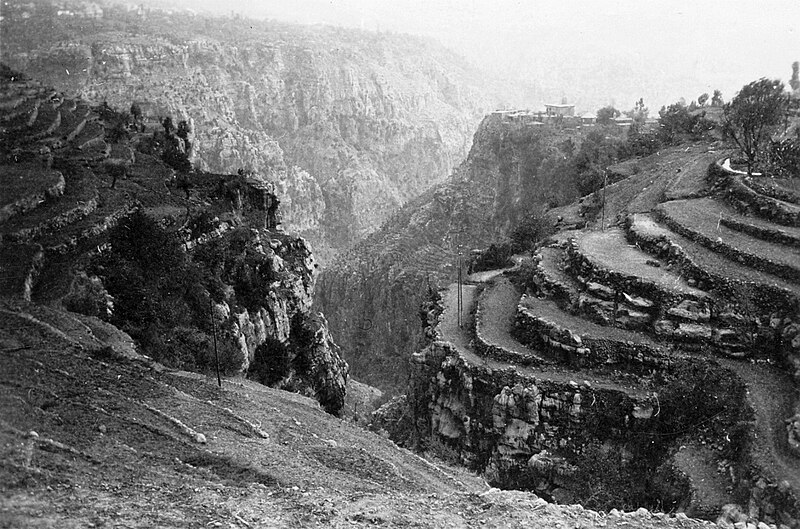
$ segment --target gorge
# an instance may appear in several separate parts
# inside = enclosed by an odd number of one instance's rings
[[[142,15],[111,5],[104,7],[103,18],[89,22],[58,16],[49,3],[35,3],[39,11],[27,18],[12,14],[3,22],[4,59],[11,66],[58,89],[124,110],[136,101],[151,121],[168,116],[193,122],[196,133],[191,159],[197,168],[214,172],[234,172],[239,168],[250,169],[279,184],[286,226],[310,240],[322,262],[377,228],[393,210],[432,185],[443,180],[466,155],[475,126],[487,111],[520,99],[521,89],[486,77],[461,58],[433,42],[407,36],[190,15],[175,17],[156,10]]]
[[[728,109],[717,104],[669,107],[657,122],[642,115],[603,124],[576,116],[498,109],[521,96],[518,86],[487,79],[465,61],[430,41],[410,36],[151,10],[103,4],[103,16],[78,20],[44,1],[4,11],[0,101],[0,348],[9,369],[0,378],[3,417],[0,421],[0,523],[99,526],[109,519],[139,520],[141,526],[504,526],[699,527],[800,527],[800,200],[794,178],[741,172],[742,158],[719,129]],[[798,115],[786,111],[783,134],[796,134]]]

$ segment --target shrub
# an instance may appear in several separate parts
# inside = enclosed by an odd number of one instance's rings
[[[206,210],[203,210],[196,214],[189,220],[188,227],[192,239],[196,239],[215,230],[219,225],[218,219],[210,212]]]
[[[632,127],[625,144],[622,148],[621,157],[643,157],[651,155],[660,149],[663,143],[660,134],[651,132],[647,133],[641,133],[638,128]]]
[[[529,214],[523,220],[512,232],[510,235],[513,253],[518,253],[534,249],[541,240],[553,233],[554,228],[546,222],[540,217],[533,214]]]
[[[665,143],[673,143],[682,135],[691,133],[693,122],[693,118],[686,105],[679,102],[661,108],[659,112],[659,120],[661,140]]]
[[[113,299],[105,289],[100,279],[96,277],[88,277],[86,273],[81,270],[73,280],[68,294],[63,300],[64,307],[68,310],[82,314],[107,319],[111,316],[113,308]]]
[[[292,363],[292,358],[288,347],[283,343],[278,340],[271,338],[267,338],[267,340],[256,348],[253,361],[249,369],[250,376],[256,380],[266,385],[273,385],[280,381],[290,374]]]
[[[800,177],[800,138],[790,138],[778,141],[771,141],[766,154],[766,163],[768,172],[773,176],[793,178]]]
[[[471,260],[469,267],[470,272],[477,272],[496,269],[505,267],[511,264],[511,257],[514,252],[510,242],[504,242],[506,243],[492,244]]]

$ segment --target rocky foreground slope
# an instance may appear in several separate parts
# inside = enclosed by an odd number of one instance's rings
[[[471,275],[462,289],[463,313],[459,323],[456,283],[427,306],[429,345],[414,357],[409,394],[380,413],[378,424],[392,430],[396,439],[416,446],[437,446],[464,464],[483,473],[492,485],[528,488],[554,500],[602,507],[646,505],[716,519],[726,527],[738,522],[800,528],[800,345],[799,206],[792,190],[771,179],[750,179],[722,166],[719,155],[701,144],[682,150],[696,154],[677,159],[665,152],[642,161],[643,171],[608,188],[606,227],[562,231],[532,256],[518,258],[514,268]],[[562,221],[574,225],[587,210],[579,204],[557,211]]]
[[[69,94],[127,110],[136,101],[150,119],[170,115],[176,120],[192,120],[196,131],[192,156],[196,167],[214,172],[234,172],[241,166],[265,175],[280,186],[286,225],[310,240],[323,260],[377,228],[395,208],[447,177],[469,151],[472,132],[484,114],[502,103],[502,94],[512,90],[491,82],[457,56],[430,42],[414,37],[321,27],[306,27],[242,19],[206,18],[184,13],[169,15],[157,12],[141,15],[106,5],[103,18],[94,21],[58,16],[49,2],[38,2],[30,17],[23,18],[24,7],[9,6],[0,25],[4,44],[3,61]]]
[[[555,527],[700,528],[709,523],[641,511],[600,513],[573,506],[550,505],[530,493],[490,489],[480,477],[416,456],[384,438],[324,413],[313,400],[241,379],[225,379],[220,390],[215,380],[185,372],[168,370],[134,353],[128,336],[95,319],[20,302],[2,301],[0,307],[0,350],[4,366],[0,379],[0,526],[19,528],[124,526],[129,527],[434,527]]]

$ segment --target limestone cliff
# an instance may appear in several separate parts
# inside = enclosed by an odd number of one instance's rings
[[[251,230],[248,243],[261,258],[260,264],[248,268],[248,274],[258,275],[261,267],[269,269],[271,282],[264,296],[254,300],[247,308],[242,301],[248,294],[235,284],[227,288],[225,298],[214,305],[214,316],[220,331],[221,348],[230,347],[241,360],[236,370],[262,383],[315,397],[328,412],[338,414],[343,407],[349,368],[328,330],[324,315],[312,309],[312,300],[318,267],[307,244],[302,238],[261,230]]]
[[[285,199],[283,208],[286,226],[311,240],[322,259],[373,231],[394,209],[446,177],[469,151],[471,134],[483,114],[503,102],[497,93],[511,91],[505,86],[498,88],[458,57],[432,42],[404,35],[379,34],[336,28],[294,26],[248,20],[153,14],[146,18],[108,7],[102,20],[81,24],[42,12],[28,19],[10,16],[3,20],[4,61],[68,92],[124,109],[137,100],[147,118],[169,115],[194,122],[197,133],[192,157],[197,168],[219,172],[250,168],[277,182]]]

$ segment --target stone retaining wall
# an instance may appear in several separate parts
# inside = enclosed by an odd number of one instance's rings
[[[580,314],[593,322],[604,325],[615,325],[626,329],[637,330],[652,322],[653,318],[647,309],[643,313],[640,307],[627,304],[624,297],[616,295],[614,291],[597,284],[581,284],[576,278],[574,286],[550,277],[539,259],[523,280],[526,287],[536,294],[554,300],[563,309],[573,314]],[[598,296],[590,294],[593,285],[604,292],[596,292]],[[579,286],[585,290],[579,291]]]
[[[571,240],[567,249],[568,270],[585,289],[579,300],[578,311],[588,316],[598,324],[611,325],[633,331],[641,331],[689,343],[714,341],[714,334],[709,322],[711,312],[710,303],[706,296],[671,291],[640,277],[604,269],[582,254],[575,241]]]
[[[578,302],[577,293],[572,286],[549,276],[541,263],[541,259],[537,259],[529,274],[525,279],[525,287],[542,294],[558,303],[562,306],[571,306]]]
[[[544,348],[563,363],[578,367],[584,367],[608,365],[625,365],[625,370],[645,372],[655,369],[660,371],[670,367],[670,356],[663,351],[646,343],[629,341],[625,342],[612,339],[591,337],[579,334],[535,314],[521,303],[518,308],[514,326],[512,332],[515,338],[525,345],[534,348]]]
[[[779,229],[773,229],[742,222],[731,218],[721,217],[720,224],[728,228],[745,233],[763,240],[773,243],[796,247],[800,248],[800,237],[793,236]]]
[[[662,208],[658,207],[653,210],[655,217],[673,231],[702,245],[735,262],[742,263],[756,270],[777,276],[790,281],[800,281],[800,270],[792,266],[771,261],[763,257],[740,250],[719,240],[714,239],[700,232],[683,225],[674,219]]]
[[[63,174],[61,172],[44,169],[38,171],[33,164],[29,164],[30,172],[29,178],[37,178],[37,172],[56,173],[51,176],[55,181],[45,189],[33,192],[18,198],[12,202],[5,205],[0,208],[0,223],[5,222],[13,216],[20,215],[36,208],[46,200],[62,196],[65,190],[66,184]]]
[[[86,201],[76,204],[76,206],[61,214],[50,218],[32,227],[26,228],[4,235],[0,234],[0,242],[24,242],[48,233],[52,233],[78,221],[95,211],[98,207],[99,195],[96,189],[93,197]]]
[[[698,266],[682,248],[664,236],[651,236],[635,229],[632,217],[628,217],[628,233],[643,249],[676,265],[686,277],[693,278],[699,287],[718,296],[712,304],[712,322],[720,329],[732,329],[735,334],[729,338],[736,347],[732,348],[725,343],[718,343],[719,352],[736,356],[748,356],[763,354],[785,362],[794,373],[796,379],[800,381],[800,299],[791,292],[773,285],[737,280],[718,274],[709,272]]]
[[[701,302],[701,297],[690,293],[681,293],[665,289],[654,283],[637,276],[606,269],[596,263],[588,256],[582,253],[576,240],[570,239],[566,251],[568,271],[580,281],[580,277],[601,284],[616,292],[623,292],[633,296],[641,297],[665,309],[678,304],[682,301],[688,299]]]
[[[709,168],[709,181],[713,189],[722,191],[725,198],[734,208],[740,211],[753,214],[780,224],[800,227],[800,210],[791,207],[771,197],[760,194],[745,184],[743,176],[727,170],[722,165],[720,160]]]
[[[800,195],[788,189],[782,189],[776,186],[765,185],[756,178],[748,177],[743,177],[742,179],[745,184],[759,194],[767,196],[782,201],[800,205]]]

